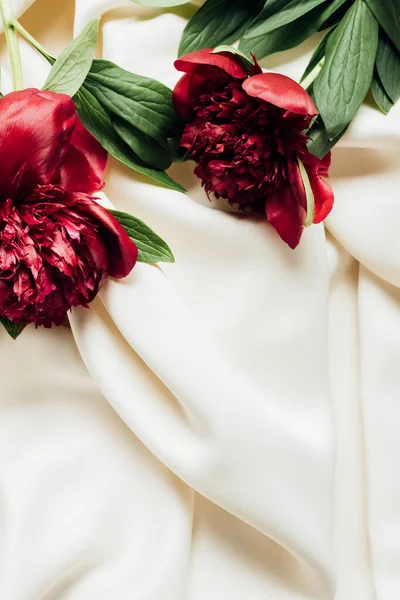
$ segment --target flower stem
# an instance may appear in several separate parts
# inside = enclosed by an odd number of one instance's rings
[[[314,68],[301,83],[302,87],[307,90],[312,84],[315,80],[321,71],[324,65],[325,60],[324,56],[317,64]]]
[[[10,24],[13,29],[17,32],[29,43],[43,56],[47,59],[50,64],[54,64],[55,60],[52,56],[50,56],[44,47],[15,19],[12,19]]]
[[[304,227],[309,227],[313,223],[315,215],[315,200],[308,174],[304,165],[298,156],[297,158],[298,164],[305,191],[306,196],[307,212]]]
[[[0,0],[0,11],[7,43],[9,54],[14,90],[24,89],[21,59],[17,34],[13,26],[13,18],[11,4],[10,0]]]

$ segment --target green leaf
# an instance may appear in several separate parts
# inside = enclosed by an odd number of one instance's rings
[[[400,8],[398,0],[364,0],[374,15],[378,22],[385,31],[400,53]]]
[[[181,124],[174,110],[172,100],[172,91],[158,81],[131,73],[106,60],[94,60],[88,76],[85,81],[85,87],[109,112],[123,119],[147,135],[163,143],[167,138],[175,136],[181,128]]]
[[[384,114],[388,114],[390,110],[394,104],[387,94],[383,86],[376,69],[371,84],[371,92],[375,102],[380,109]]]
[[[335,10],[343,4],[344,0],[332,0],[317,7],[296,20],[285,25],[273,31],[268,34],[249,39],[242,38],[239,45],[239,49],[246,53],[253,52],[260,59],[271,54],[296,47],[316,32]]]
[[[170,138],[168,141],[169,149],[173,162],[177,163],[181,163],[188,160],[188,150],[180,145],[181,138],[180,136],[176,138]]]
[[[249,76],[251,74],[251,70],[254,65],[253,60],[248,56],[238,49],[231,46],[226,45],[222,45],[217,47],[213,50],[213,53],[222,53],[226,52],[231,53],[239,57],[243,62]]]
[[[181,5],[189,2],[191,0],[132,0],[134,3],[145,6],[154,7],[171,7]]]
[[[264,35],[296,20],[328,0],[268,0],[264,8],[246,32],[244,37],[247,39]]]
[[[226,45],[221,45],[214,48],[214,49],[212,53],[219,53],[228,52],[238,56],[246,63],[250,65],[248,66],[253,66],[253,62],[250,56],[246,54],[232,46]]]
[[[91,21],[85,28],[78,37],[71,42],[58,57],[53,66],[44,85],[43,89],[66,94],[72,96],[79,90],[87,75],[94,59],[98,33],[99,19]]]
[[[319,44],[311,57],[310,61],[308,65],[301,78],[300,83],[309,75],[325,55],[326,46],[328,41],[330,37],[334,31],[333,27],[321,40]]]
[[[228,45],[238,40],[247,27],[262,8],[264,4],[264,0],[254,0],[246,2],[242,0],[207,0],[204,4],[189,21],[183,32],[178,53],[178,57],[199,49],[215,47],[223,44]]]
[[[246,53],[253,52],[259,60],[268,55],[295,47],[301,43],[316,31],[311,21],[305,16],[292,23],[290,23],[272,32],[267,35],[249,39],[242,38],[239,44],[239,49]]]
[[[385,36],[381,31],[376,58],[376,66],[380,80],[389,98],[395,103],[400,97],[400,55],[386,35]]]
[[[122,212],[115,210],[110,210],[111,213],[123,227],[138,248],[138,259],[140,262],[151,263],[164,262],[173,263],[175,259],[171,250],[164,240],[161,238],[144,223],[140,220],[127,213]]]
[[[340,22],[345,15],[347,11],[350,7],[353,4],[354,0],[343,0],[340,4],[340,6],[336,8],[334,12],[322,23],[318,30],[319,31],[327,29],[336,25]]]
[[[373,15],[363,0],[356,0],[327,43],[325,64],[319,76],[314,83],[314,91],[316,102],[330,139],[335,139],[352,119],[363,101],[371,83],[378,42],[378,25]]]
[[[145,164],[155,169],[162,171],[169,168],[172,162],[167,142],[163,145],[156,140],[148,136],[122,119],[114,118],[112,122],[115,130],[120,137],[134,152]]]
[[[0,317],[0,322],[3,326],[9,335],[15,340],[22,332],[26,326],[26,324],[22,323],[15,323],[3,316],[4,317]]]
[[[310,138],[310,139],[307,145],[309,151],[316,156],[321,159],[333,148],[344,134],[347,128],[347,126],[334,140],[330,140],[327,133],[322,121],[319,117],[318,119],[314,124],[307,134]]]
[[[112,156],[131,169],[149,177],[165,187],[185,193],[185,189],[168,176],[165,172],[152,169],[144,165],[131,149],[119,138],[106,111],[91,93],[83,86],[74,98],[78,113],[83,124],[88,130]]]

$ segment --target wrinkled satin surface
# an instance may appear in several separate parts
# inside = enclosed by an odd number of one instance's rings
[[[387,117],[365,105],[333,154],[331,181],[337,201],[326,225],[308,228],[297,251],[288,249],[264,220],[220,211],[205,198],[190,164],[174,166],[170,173],[188,188],[188,196],[157,187],[110,160],[103,202],[138,215],[170,242],[177,264],[158,267],[140,264],[126,281],[109,281],[90,310],[73,311],[71,329],[28,330],[15,342],[0,332],[1,389],[0,402],[0,598],[6,600],[256,600],[398,600],[400,592],[400,479],[396,462],[400,449],[400,291],[399,190],[400,178],[400,104]],[[105,13],[99,54],[134,72],[156,78],[173,87],[179,76],[172,66],[182,29],[193,8],[189,5],[167,10],[142,8],[126,0],[79,0],[66,2],[14,0],[14,8],[24,24],[50,51],[56,53],[93,18]],[[299,78],[316,40],[263,61],[263,66]],[[41,86],[49,69],[44,60],[21,42],[26,86]],[[3,92],[10,88],[3,45]]]

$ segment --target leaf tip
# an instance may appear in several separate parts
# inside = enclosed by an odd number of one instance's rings
[[[187,191],[185,188],[175,181],[171,179],[171,183],[167,185],[168,184],[164,183],[164,186],[169,188],[175,191],[177,191],[187,195],[188,192]]]
[[[7,318],[2,316],[0,316],[0,322],[9,335],[15,341],[25,328],[26,324],[24,323],[15,323],[11,321]]]
[[[170,249],[168,248],[167,254],[167,258],[162,262],[164,262],[172,264],[175,263],[175,259],[174,255]]]

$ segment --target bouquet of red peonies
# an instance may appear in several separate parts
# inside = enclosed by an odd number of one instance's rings
[[[250,2],[231,5],[229,0],[206,0],[189,22],[182,36],[176,68],[184,73],[173,91],[154,79],[131,73],[111,62],[94,58],[100,20],[92,20],[56,59],[47,52],[12,15],[10,0],[0,0],[0,11],[6,35],[15,91],[0,98],[0,151],[2,168],[0,178],[0,322],[15,339],[28,323],[49,327],[62,324],[71,308],[90,305],[107,277],[122,278],[129,274],[137,260],[151,263],[175,261],[169,246],[135,216],[102,207],[96,194],[104,187],[103,177],[108,155],[134,171],[171,190],[186,192],[166,171],[174,160],[193,160],[196,164],[194,171],[209,198],[222,198],[239,210],[261,213],[291,249],[298,245],[305,227],[322,222],[333,207],[333,192],[326,180],[331,158],[329,149],[338,141],[358,109],[370,86],[377,105],[386,113],[400,96],[400,40],[389,9],[383,11],[376,0],[345,0],[305,2]],[[253,52],[262,56],[295,45],[322,27],[329,30],[315,51],[300,84],[281,74],[263,72]],[[53,65],[42,90],[24,89],[17,36],[22,36]],[[240,39],[239,49],[226,45]]]
[[[14,338],[30,323],[47,327],[64,323],[69,310],[79,306],[88,307],[107,277],[122,278],[128,275],[138,259],[148,262],[173,261],[173,255],[166,243],[146,226],[132,216],[103,208],[94,195],[104,187],[103,177],[108,153],[131,168],[172,189],[185,191],[164,172],[173,161],[169,142],[173,137],[186,152],[186,157],[198,162],[194,173],[200,178],[208,196],[222,197],[239,208],[263,212],[285,242],[293,248],[298,244],[304,227],[324,219],[332,207],[333,195],[325,180],[330,158],[318,159],[307,150],[307,132],[318,112],[308,93],[297,82],[278,74],[264,74],[256,61],[230,48],[197,51],[176,61],[176,67],[186,72],[173,92],[158,82],[124,71],[115,64],[93,58],[99,21],[92,21],[55,61],[12,17],[8,22],[8,36],[16,90],[0,99],[0,151],[2,158],[0,221],[0,320]],[[20,90],[22,73],[11,37],[23,34],[53,65],[43,90]]]

